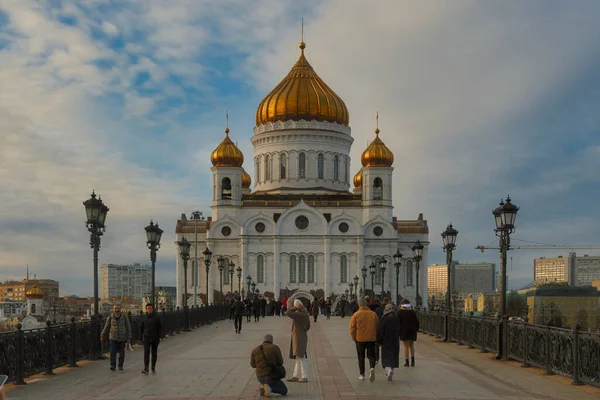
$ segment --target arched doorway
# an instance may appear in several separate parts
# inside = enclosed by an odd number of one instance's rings
[[[289,308],[293,307],[293,304],[296,299],[298,299],[302,300],[305,305],[306,306],[307,306],[307,302],[312,303],[314,300],[314,296],[308,292],[306,291],[299,290],[292,294],[288,300],[288,308]]]

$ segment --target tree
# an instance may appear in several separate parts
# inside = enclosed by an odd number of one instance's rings
[[[576,325],[579,325],[581,330],[585,331],[589,330],[588,315],[587,311],[584,309],[580,309],[577,314],[576,317]]]
[[[507,313],[509,316],[516,317],[525,314],[525,312],[527,305],[526,299],[518,294],[516,291],[513,291],[508,294],[507,299]]]

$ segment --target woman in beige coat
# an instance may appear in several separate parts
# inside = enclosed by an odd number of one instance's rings
[[[298,299],[294,301],[293,307],[288,309],[285,315],[293,320],[290,350],[289,357],[296,360],[296,364],[294,370],[293,376],[286,381],[290,382],[296,382],[303,383],[308,382],[308,375],[307,352],[308,338],[307,333],[310,329],[310,317],[301,300]]]

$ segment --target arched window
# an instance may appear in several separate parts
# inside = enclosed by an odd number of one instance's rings
[[[346,255],[342,255],[340,259],[340,282],[343,283],[347,283],[347,257]]]
[[[299,264],[298,279],[298,283],[305,283],[305,256],[299,256]]]
[[[271,179],[271,170],[270,159],[269,155],[265,155],[265,181],[270,181]]]
[[[310,255],[308,257],[308,283],[314,283],[315,281],[315,273],[314,256]]]
[[[334,157],[333,166],[333,179],[337,181],[339,177],[339,158],[336,154]]]
[[[382,185],[382,179],[378,177],[374,179],[373,186],[373,200],[382,200],[382,194],[383,190]]]
[[[306,156],[303,152],[299,154],[298,167],[298,177],[302,179],[306,178]]]
[[[257,174],[256,172],[257,177],[257,181],[258,183],[261,179],[261,157],[258,157],[257,160]]]
[[[381,276],[380,263],[380,259],[378,258],[374,260],[375,264],[375,283],[376,285],[380,285],[381,283]]]
[[[318,179],[324,179],[324,156],[321,152],[319,155],[318,153],[317,163],[318,175]]]
[[[274,164],[274,157],[270,157],[270,166],[269,164],[270,177],[271,181],[273,178],[274,173],[275,175]]]
[[[226,177],[227,178],[223,178],[221,186],[221,199],[224,200],[230,200],[232,196],[232,192],[231,181],[230,179]]]
[[[296,283],[296,256],[292,255],[290,258],[290,283]]]
[[[287,157],[285,153],[282,153],[280,156],[280,179],[286,179],[287,175],[286,173],[287,171]]]
[[[412,260],[407,260],[406,263],[406,286],[413,286],[413,264]]]
[[[263,255],[258,255],[257,260],[257,283],[264,283],[264,259]]]
[[[229,284],[229,259],[225,258],[225,260],[223,272],[223,284],[225,285]]]

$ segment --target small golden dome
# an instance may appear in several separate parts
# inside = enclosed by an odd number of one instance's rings
[[[29,298],[43,298],[45,295],[44,291],[39,288],[34,284],[32,288],[28,291],[26,292],[26,296]]]
[[[251,184],[251,178],[249,174],[247,173],[245,169],[243,169],[242,172],[242,178],[241,182],[242,184],[242,188],[250,188]]]
[[[391,167],[393,163],[394,159],[394,155],[379,137],[379,129],[375,129],[376,137],[369,145],[366,150],[362,153],[361,158],[361,162],[364,167]]]
[[[244,161],[244,157],[242,153],[239,149],[231,140],[228,135],[230,131],[229,131],[228,127],[225,131],[226,136],[216,149],[212,152],[211,157],[211,161],[214,167],[241,167]]]
[[[305,42],[300,42],[301,56],[286,77],[260,102],[256,114],[256,126],[271,122],[292,120],[296,121],[303,120],[310,121],[314,120],[332,122],[345,125],[349,125],[349,114],[346,106],[342,99],[319,77],[304,56]]]
[[[359,170],[353,179],[354,187],[358,189],[361,188],[362,188],[362,170]]]

